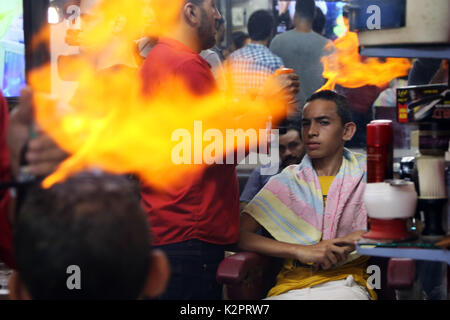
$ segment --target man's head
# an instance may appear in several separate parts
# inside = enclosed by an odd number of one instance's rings
[[[232,51],[233,51],[237,50],[246,46],[250,40],[249,35],[241,31],[237,31],[232,33]]]
[[[98,70],[106,69],[116,65],[125,65],[132,68],[137,68],[137,63],[134,53],[135,49],[134,41],[130,41],[129,34],[133,28],[133,24],[129,22],[130,17],[125,13],[120,12],[117,7],[107,10],[108,5],[106,0],[79,0],[80,12],[81,29],[79,30],[68,28],[66,40],[69,45],[79,46],[80,53],[84,58],[88,58],[91,64]],[[67,72],[73,75],[73,65]]]
[[[248,29],[249,35],[252,41],[263,41],[270,40],[272,36],[274,27],[274,20],[273,16],[269,11],[265,10],[257,10],[250,16],[248,24]]]
[[[161,252],[152,252],[150,234],[146,216],[141,210],[135,189],[126,178],[106,175],[98,176],[84,173],[46,190],[34,186],[29,190],[24,204],[18,216],[14,232],[14,247],[18,273],[13,275],[10,282],[11,299],[136,299],[142,295],[149,296],[159,295],[166,285],[169,269],[167,260]],[[69,290],[70,284],[74,285],[76,289]]]
[[[216,21],[222,18],[216,6],[216,0],[186,0],[182,10],[182,16],[185,24],[194,34],[189,33],[188,37],[195,39],[197,43],[196,46],[199,51],[208,49],[214,46],[216,42],[215,36],[216,36]]]
[[[302,122],[302,135],[308,156],[313,159],[320,159],[332,157],[342,152],[345,142],[350,141],[356,131],[356,125],[352,122],[352,118],[349,103],[345,97],[329,90],[325,90],[314,94],[308,99],[303,109]]]
[[[219,18],[221,19],[216,20],[216,32],[217,30],[216,37],[216,44],[219,45],[224,41],[225,37],[225,31],[226,33],[225,26],[225,21],[223,18]]]
[[[315,13],[315,1],[313,0],[297,0],[296,3],[296,14],[299,18],[310,21],[312,23],[314,19]]]
[[[313,31],[319,34],[323,35],[326,22],[326,20],[325,16],[320,8],[316,6],[315,11],[315,15],[314,20],[312,26]]]
[[[301,138],[301,124],[291,120],[287,120],[282,123],[280,128],[279,145],[279,150],[281,165],[280,164],[281,169],[291,165],[300,163],[303,158],[305,151],[303,142]]]

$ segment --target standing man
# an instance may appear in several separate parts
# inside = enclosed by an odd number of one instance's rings
[[[229,58],[229,65],[231,66],[233,78],[233,83],[242,94],[253,92],[257,94],[262,90],[265,82],[275,71],[283,66],[283,62],[281,58],[270,51],[268,47],[273,35],[274,23],[274,19],[271,13],[266,10],[258,10],[250,16],[248,24],[248,32],[251,40],[248,45],[232,53]]]
[[[172,269],[172,276],[165,294],[161,299],[179,300],[188,299],[193,300],[222,299],[222,287],[216,282],[216,274],[219,263],[223,260],[225,250],[231,245],[237,243],[239,236],[239,192],[235,164],[210,165],[193,175],[179,177],[183,184],[175,188],[167,188],[163,190],[155,190],[147,186],[142,186],[141,192],[143,209],[147,212],[152,230],[154,246],[164,251],[169,258]],[[217,87],[209,65],[198,53],[215,45],[216,21],[221,18],[214,0],[185,0],[180,12],[178,22],[170,35],[159,39],[158,43],[150,52],[142,67],[141,73],[144,90],[150,97],[175,77],[184,81],[186,86],[194,94],[201,96],[213,92]],[[282,86],[293,93],[295,81],[286,81]],[[186,106],[187,113],[191,106]]]
[[[315,0],[297,0],[294,21],[295,29],[286,32],[279,35],[274,38],[270,46],[270,50],[277,55],[281,57],[286,67],[294,69],[296,74],[298,74],[300,79],[300,91],[297,96],[299,103],[298,108],[302,109],[307,97],[311,96],[314,92],[321,88],[324,83],[322,75],[323,71],[323,66],[321,62],[322,57],[332,52],[324,48],[331,43],[328,39],[320,35],[313,31],[312,27],[315,15]]]
[[[194,176],[180,177],[184,182],[181,187],[158,191],[143,186],[141,192],[143,209],[147,212],[152,229],[154,246],[162,250],[168,255],[172,270],[172,276],[165,294],[162,299],[178,300],[187,299],[222,299],[222,288],[216,281],[216,271],[219,264],[224,257],[224,252],[226,247],[237,242],[239,233],[239,202],[238,185],[235,165],[211,165]],[[157,92],[158,86],[175,76],[182,79],[190,90],[196,95],[204,95],[212,92],[216,85],[210,66],[198,53],[215,45],[216,21],[221,17],[214,0],[186,0],[180,12],[178,24],[170,37],[161,37],[158,43],[150,52],[142,67],[141,74],[145,91],[151,96],[153,92]]]
[[[217,20],[216,27],[217,31],[216,36],[216,45],[211,49],[214,51],[218,54],[220,59],[222,63],[225,61],[224,51],[222,45],[221,45],[225,38],[225,34],[226,30],[225,27],[225,21],[222,17],[221,19]]]
[[[225,59],[222,50],[219,46],[222,41],[223,41],[225,28],[224,27],[224,22],[223,18],[216,21],[216,34],[215,38],[216,44],[215,46],[209,49],[204,50],[200,52],[200,56],[204,59],[210,64],[212,72],[215,78],[218,82],[225,83],[225,78],[223,72],[223,63]]]

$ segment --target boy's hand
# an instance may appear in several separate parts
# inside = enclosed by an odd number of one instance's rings
[[[327,247],[331,253],[326,253],[325,257],[329,257],[321,262],[315,263],[314,265],[316,269],[320,267],[325,270],[330,268],[338,263],[346,260],[349,253],[353,252],[356,248],[355,246],[356,242],[360,240],[365,231],[356,231],[344,237],[323,241],[316,245],[315,246],[321,245]],[[333,259],[333,254],[338,259]]]
[[[362,235],[367,231],[356,231],[344,237],[335,239],[338,242],[335,242],[339,245],[352,245],[354,246],[362,237]]]
[[[332,240],[325,240],[318,243],[314,245],[307,246],[303,246],[298,250],[297,254],[297,259],[302,262],[306,264],[312,263],[316,269],[320,267],[325,270],[329,269],[340,262],[345,261],[347,258],[349,253],[354,250],[354,246],[344,245],[337,245],[339,239],[334,239]]]

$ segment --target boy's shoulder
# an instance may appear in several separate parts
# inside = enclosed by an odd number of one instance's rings
[[[344,149],[344,157],[348,160],[350,164],[351,172],[355,173],[356,174],[362,174],[364,182],[366,180],[367,170],[367,156],[363,154],[355,152],[353,152],[347,149]]]
[[[362,163],[367,161],[367,156],[363,154],[350,151],[355,158],[358,162]]]

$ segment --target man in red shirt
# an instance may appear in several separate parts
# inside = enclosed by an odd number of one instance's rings
[[[143,186],[141,192],[143,209],[148,213],[153,236],[153,244],[161,249],[168,255],[172,269],[172,276],[167,290],[161,299],[196,299],[201,300],[222,298],[222,289],[216,280],[217,267],[224,257],[225,249],[239,240],[239,192],[235,165],[220,164],[209,166],[190,176],[180,177],[181,187],[159,191]],[[200,51],[213,47],[215,43],[216,23],[221,17],[217,9],[215,0],[186,0],[181,10],[178,23],[169,38],[163,36],[150,52],[142,67],[141,73],[145,93],[151,98],[161,87],[171,83],[172,79],[182,80],[192,93],[202,95],[210,93],[217,87],[209,64],[199,55]],[[298,91],[298,75],[278,79],[280,84],[287,95],[295,95]]]
[[[216,272],[218,265],[223,259],[226,246],[237,242],[239,233],[239,192],[235,165],[212,165],[194,175],[180,178],[183,183],[181,187],[160,191],[153,190],[144,186],[141,191],[143,209],[148,213],[153,236],[153,245],[163,250],[168,256],[171,263],[172,273],[168,288],[162,299],[178,300],[183,299],[221,299],[222,293],[221,287],[216,281]],[[194,94],[203,95],[212,92],[216,86],[210,66],[198,53],[203,50],[213,47],[215,43],[215,22],[222,17],[216,8],[215,0],[186,0],[180,13],[179,23],[170,38],[161,38],[156,46],[152,49],[142,67],[141,73],[145,92],[150,96],[174,77],[181,79]]]

